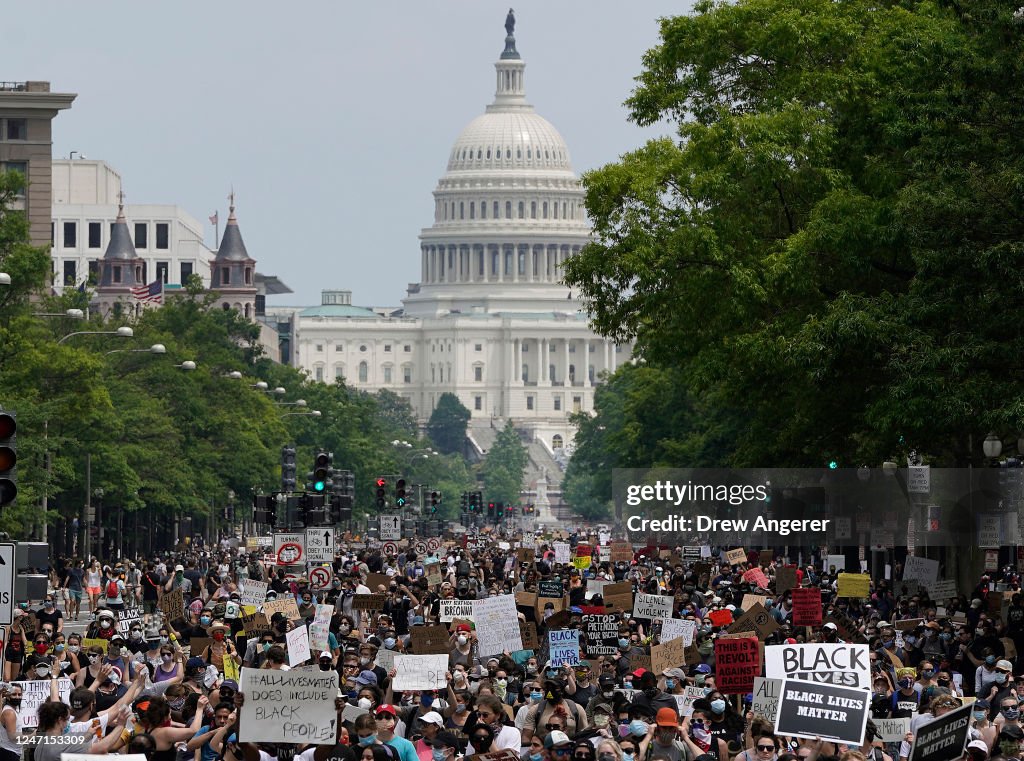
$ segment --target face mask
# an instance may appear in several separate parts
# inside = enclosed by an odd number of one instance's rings
[[[91,665],[97,663],[100,657],[99,655],[91,652],[88,656],[88,660]]]
[[[7,700],[7,704],[14,708],[19,708],[22,702],[22,697],[9,697]]]
[[[692,730],[694,738],[702,743],[708,743],[711,736],[709,730],[705,729],[702,727],[697,727],[695,726]]]
[[[974,711],[973,714],[973,718],[977,721],[984,721],[987,717],[987,711]]]
[[[624,680],[623,684],[623,688],[627,690],[633,689],[632,688],[632,682],[627,680]]]
[[[370,662],[370,658],[366,657],[360,657],[359,661],[361,666],[367,666]]]
[[[165,645],[165,644],[169,644],[169,637],[165,636],[160,636],[159,639],[160,644]]]
[[[882,645],[886,648],[890,648],[894,646],[894,640],[890,639],[891,640],[884,640]]]
[[[432,748],[432,757],[434,761],[443,761],[447,756],[447,752],[445,748]]]
[[[130,638],[134,641],[140,641],[142,638],[142,632],[138,630],[132,630],[130,634]]]
[[[537,666],[535,665],[527,665],[526,669],[526,673],[532,675],[536,674],[537,670]]]
[[[224,632],[218,631],[213,633],[213,639],[219,642],[223,641],[225,637]]]
[[[49,611],[53,610],[54,606],[54,605],[53,601],[46,601],[44,605],[45,609]]]
[[[908,689],[912,686],[912,680],[908,678],[898,680],[898,684],[901,688]]]
[[[618,641],[618,646],[621,648],[628,648],[629,646],[629,640],[627,639],[620,638]]]
[[[433,696],[428,694],[429,695],[422,695],[420,699],[420,704],[425,707],[429,708],[433,702]]]
[[[466,704],[457,704],[455,709],[457,713],[464,713],[466,710]],[[531,693],[531,699],[534,702],[540,701],[541,693]],[[536,694],[536,700],[533,699]]]
[[[64,652],[66,646],[62,643],[58,643],[54,648],[56,653],[60,653]]]
[[[1007,679],[1007,675],[1002,673],[998,673],[995,677],[995,681],[1000,684],[1006,683]]]
[[[529,755],[530,761],[541,761],[544,757],[542,753],[534,753]]]
[[[171,663],[173,660],[173,655],[169,654],[164,654],[160,657],[164,663]]]
[[[594,716],[594,723],[596,727],[601,728],[607,727],[609,720],[608,716],[599,714]]]
[[[371,746],[375,743],[377,739],[377,735],[373,734],[368,736],[359,738],[359,745],[364,747]]]
[[[357,700],[357,706],[362,709],[367,710],[372,706],[372,701],[369,699],[364,697]]]
[[[602,692],[603,697],[608,698],[613,698],[614,696],[614,690],[608,690]]]
[[[938,686],[941,687],[948,688],[952,682],[948,679],[939,679],[937,682]]]
[[[635,754],[633,753],[623,753],[623,757],[624,761],[635,761]]]
[[[210,617],[204,616],[200,618],[200,623],[202,626],[206,626],[210,625],[211,621]]]
[[[49,647],[44,643],[40,643],[36,644],[34,648],[36,653],[42,655],[46,653]]]
[[[1019,717],[1020,713],[1019,709],[1015,708],[1002,709],[1001,713],[1005,719],[1012,721],[1015,720]]]
[[[351,632],[351,627],[347,624],[343,624],[340,628],[340,632],[343,634],[347,634]]]
[[[457,642],[459,646],[464,646],[467,644],[468,640],[466,636],[464,635],[459,635],[457,639]]]
[[[666,679],[666,689],[670,689],[668,690],[674,689],[675,685],[675,679]]]
[[[384,643],[385,648],[390,650],[394,648],[396,644],[396,639],[391,637],[384,639]]]
[[[332,664],[330,660],[320,660],[319,666],[320,670],[325,672],[331,670]]]
[[[994,665],[997,659],[993,656],[987,656],[984,662],[988,665]],[[979,636],[982,634],[981,630],[978,631]]]
[[[721,714],[725,712],[726,704],[723,699],[720,698],[715,700],[711,701],[711,707],[713,712],[717,714]]]
[[[646,735],[648,728],[647,724],[645,722],[638,720],[632,720],[629,725],[629,733],[635,736],[641,737]]]
[[[67,649],[70,653],[75,654],[79,654],[80,650],[81,649],[79,645],[69,645]]]
[[[952,639],[952,635],[950,633],[946,632],[942,632],[939,636],[944,642],[948,642]]]
[[[934,675],[934,670],[928,669],[921,671],[921,677],[927,679],[931,679]]]
[[[39,664],[36,668],[36,672],[38,676],[43,677],[49,673],[50,669],[49,665],[45,664]]]

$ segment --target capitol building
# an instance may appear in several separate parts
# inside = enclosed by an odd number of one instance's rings
[[[386,388],[409,400],[420,421],[426,423],[443,392],[455,394],[472,414],[468,435],[478,454],[485,454],[498,430],[511,419],[530,451],[527,496],[543,503],[548,491],[554,503],[574,430],[568,419],[573,412],[592,411],[595,388],[601,375],[630,360],[630,348],[594,334],[581,304],[562,281],[562,265],[588,242],[590,233],[583,202],[584,195],[563,137],[526,101],[525,64],[516,48],[512,13],[506,22],[505,48],[495,65],[496,90],[493,102],[463,129],[447,156],[447,168],[433,192],[433,222],[419,234],[421,282],[410,285],[399,309],[354,307],[349,291],[324,291],[321,305],[278,315],[291,362],[307,371],[314,380],[330,382],[342,377],[350,387],[371,392]]]

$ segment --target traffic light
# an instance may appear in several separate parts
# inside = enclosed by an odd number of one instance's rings
[[[331,453],[321,450],[316,453],[314,464],[312,487],[314,491],[320,494],[324,493],[328,488],[333,457]]]
[[[406,483],[405,479],[400,478],[396,481],[395,488],[395,506],[400,508],[405,507],[407,501],[406,494]]]
[[[296,461],[296,450],[294,445],[285,445],[281,451],[281,486],[284,493],[295,491],[297,484]]]
[[[441,496],[440,492],[435,491],[431,491],[430,495],[430,499],[429,514],[436,514],[439,506],[441,502]]]
[[[15,500],[17,493],[16,479],[17,449],[16,433],[17,429],[16,418],[16,413],[9,411],[2,411],[0,415],[0,507],[11,504]]]
[[[460,500],[460,504],[461,512],[464,513],[468,512],[469,502],[469,496],[467,492],[462,492]]]
[[[494,502],[488,502],[487,509],[487,517],[492,518],[495,516],[496,506]]]
[[[384,477],[378,477],[376,481],[376,505],[378,509],[382,510],[387,507],[387,495],[386,491],[387,481]]]

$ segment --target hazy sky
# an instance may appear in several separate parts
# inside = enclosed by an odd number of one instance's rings
[[[249,252],[261,272],[277,275],[296,292],[270,300],[272,304],[319,304],[321,288],[350,288],[355,303],[396,305],[420,274],[419,231],[432,223],[433,192],[458,133],[494,99],[494,64],[503,48],[506,1],[395,2],[180,0],[174,3],[42,1],[8,5],[0,25],[0,81],[49,80],[54,91],[78,93],[75,105],[54,121],[54,157],[67,157],[72,150],[109,163],[121,173],[129,203],[176,203],[201,221],[219,209],[222,229],[231,185],[236,191],[239,222]],[[611,161],[657,132],[629,124],[622,104],[634,85],[644,51],[657,43],[658,18],[688,12],[690,2],[605,0],[515,0],[517,46],[526,64],[526,99],[564,135],[577,174]],[[207,244],[213,246],[213,226],[206,223]]]

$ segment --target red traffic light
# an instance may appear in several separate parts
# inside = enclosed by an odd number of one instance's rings
[[[387,483],[386,479],[385,479],[381,477],[376,480],[376,485],[379,487],[385,487]]]

